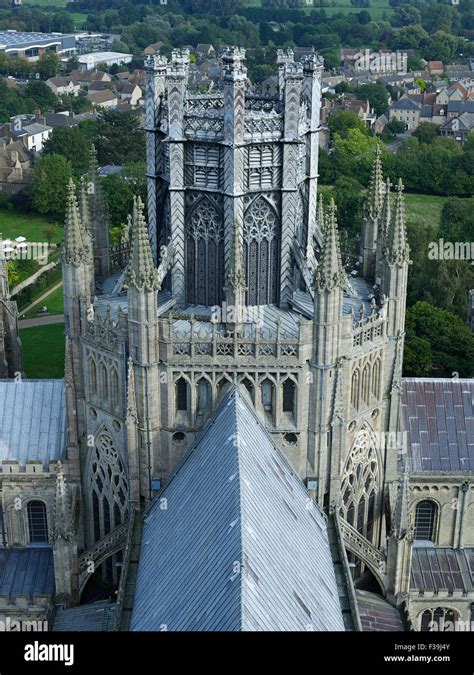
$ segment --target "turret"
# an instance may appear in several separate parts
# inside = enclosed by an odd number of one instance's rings
[[[56,594],[57,601],[67,604],[74,604],[78,598],[78,556],[77,537],[74,525],[74,502],[72,492],[65,477],[61,463],[58,463],[58,470],[56,478],[56,486],[53,510],[53,522],[50,535],[53,551],[55,578]]]
[[[137,428],[141,437],[140,452],[144,452],[140,468],[141,497],[147,501],[151,498],[151,485],[154,475],[160,475],[161,468],[158,464],[158,433],[159,385],[158,362],[159,356],[157,295],[159,288],[158,272],[154,265],[147,227],[143,212],[143,205],[140,198],[134,200],[132,226],[130,259],[126,270],[126,281],[128,285],[128,308],[129,352],[133,362],[138,422]]]
[[[93,249],[94,267],[96,278],[107,276],[110,271],[108,220],[108,214],[104,196],[102,190],[98,173],[97,153],[94,146],[91,147],[90,156],[87,191],[89,198],[90,228],[93,244]]]
[[[388,540],[387,561],[387,570],[388,574],[387,583],[388,598],[397,605],[401,604],[408,594],[411,562],[413,535],[413,525],[410,513],[409,467],[405,466],[403,473],[400,479],[393,515],[392,529]]]
[[[376,253],[376,261],[375,265],[376,269],[375,274],[375,284],[380,288],[382,281],[384,257],[384,253],[386,244],[387,236],[390,226],[392,214],[391,197],[391,183],[389,178],[387,178],[385,184],[385,190],[383,200],[383,204],[379,222],[379,226]]]
[[[314,281],[313,358],[311,364],[311,383],[308,445],[309,449],[308,463],[317,481],[317,499],[320,504],[324,504],[324,496],[328,493],[332,470],[329,461],[331,444],[330,435],[334,409],[336,383],[340,377],[338,373],[341,350],[343,323],[343,290],[347,282],[346,275],[343,267],[336,218],[336,207],[331,199],[324,230],[322,250]]]
[[[79,439],[85,430],[84,416],[85,412],[83,368],[82,350],[80,340],[88,308],[91,302],[92,253],[89,239],[82,227],[75,191],[75,185],[71,178],[68,187],[68,192],[65,225],[61,256],[64,300],[65,330],[66,335],[69,340],[70,352],[69,358],[70,380],[74,387],[75,400],[74,411],[69,410],[67,415],[77,415],[77,433]]]

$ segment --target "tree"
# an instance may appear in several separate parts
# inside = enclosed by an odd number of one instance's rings
[[[394,118],[389,121],[386,125],[384,129],[384,137],[393,137],[405,131],[406,127],[405,123]]]
[[[442,30],[440,30],[435,32],[431,39],[429,41],[426,48],[426,56],[430,59],[440,60],[444,62],[451,60],[456,53],[459,42],[459,38]]]
[[[56,235],[56,227],[53,225],[48,225],[43,228],[42,232],[47,242],[49,246]]]
[[[144,133],[137,118],[126,112],[112,110],[102,112],[99,117],[98,124],[97,150],[99,163],[122,165],[144,161],[145,156],[145,140]]]
[[[43,79],[47,79],[56,76],[59,69],[60,64],[59,55],[55,52],[44,52],[38,59],[35,65],[36,72],[40,74]]]
[[[86,173],[88,169],[90,149],[94,139],[87,125],[79,125],[68,128],[55,128],[50,136],[44,144],[44,156],[53,154],[65,157],[70,163],[75,175],[77,178]]]
[[[48,86],[45,82],[36,80],[31,80],[25,88],[25,96],[30,99],[43,111],[55,109],[59,101],[57,97]]]
[[[418,127],[412,134],[421,143],[431,143],[438,135],[439,127],[435,124],[427,122],[422,122]]]
[[[419,302],[407,310],[406,319],[406,337],[404,359],[404,376],[419,376],[434,375],[438,377],[452,377],[454,373],[458,373],[460,377],[472,377],[474,373],[474,333],[464,325],[464,321],[451,312],[433,306],[426,302]]]
[[[380,143],[376,138],[369,136],[357,128],[352,128],[347,131],[346,138],[342,138],[337,134],[334,135],[333,148],[333,161],[335,170],[337,176],[357,177],[358,181],[363,184],[367,182],[373,161],[375,147]]]
[[[368,99],[370,105],[374,110],[378,117],[379,116],[386,112],[388,108],[388,91],[385,85],[381,82],[377,82],[373,83],[368,83],[360,86],[355,89],[356,98],[361,99]]]
[[[426,45],[428,43],[429,37],[428,33],[419,25],[410,25],[402,28],[394,33],[391,43],[391,47],[394,49],[423,49]]]
[[[359,228],[362,212],[362,207],[364,198],[362,185],[355,178],[348,176],[341,176],[335,181],[333,194],[337,208],[337,217],[339,226],[347,230],[351,239],[355,236]]]
[[[347,138],[349,129],[357,129],[366,136],[368,132],[366,126],[363,120],[353,113],[341,110],[336,110],[329,116],[328,125],[332,136],[337,133],[342,138]]]
[[[421,14],[419,10],[414,6],[409,4],[402,4],[395,8],[393,20],[393,24],[396,26],[421,25]]]
[[[113,174],[102,179],[102,184],[108,207],[109,215],[109,224],[117,232],[121,231],[127,221],[127,217],[132,211],[134,196],[141,196],[143,202],[146,204],[146,179],[145,174],[146,168],[145,164],[141,163],[136,165],[127,166],[123,172]]]
[[[70,162],[63,156],[56,154],[49,154],[40,158],[33,171],[31,189],[30,187],[33,208],[41,214],[48,214],[55,219],[62,219],[65,211],[67,192],[67,186],[72,174],[72,167]]]

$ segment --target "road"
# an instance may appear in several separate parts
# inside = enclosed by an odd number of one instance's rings
[[[40,326],[45,325],[56,324],[64,322],[64,314],[58,314],[56,315],[49,315],[36,317],[36,318],[20,320],[18,323],[20,329]]]

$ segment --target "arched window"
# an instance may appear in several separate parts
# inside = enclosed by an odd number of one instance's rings
[[[265,379],[262,383],[261,386],[262,406],[266,415],[271,418],[273,418],[274,406],[274,385],[269,379]]]
[[[294,413],[295,393],[295,384],[290,378],[284,381],[282,389],[282,409],[284,413]]]
[[[428,540],[433,541],[435,524],[437,509],[435,502],[428,500],[423,500],[418,503],[416,507],[415,518],[415,539],[420,540]]]
[[[48,529],[46,507],[43,501],[35,500],[29,502],[27,508],[29,532],[29,539],[30,543],[48,543]]]
[[[108,401],[108,394],[109,396],[108,388],[107,371],[106,367],[103,363],[100,367],[101,382],[102,396],[104,400],[104,401]]]
[[[372,378],[371,384],[372,394],[374,398],[379,398],[380,365],[380,361],[378,358],[373,365]]]
[[[244,262],[246,278],[247,293],[246,303],[252,305],[277,304],[279,292],[279,225],[276,213],[268,201],[264,197],[260,196],[252,202],[245,215],[243,232],[244,246]]]
[[[440,631],[442,632],[446,630],[450,632],[454,630],[454,623],[456,619],[456,615],[454,611],[448,608],[436,607],[438,608],[430,608],[422,612],[420,630],[423,632]]]
[[[210,385],[207,379],[201,378],[197,384],[197,415],[205,415],[209,411],[211,402],[210,401]]]
[[[362,374],[362,382],[361,386],[362,396],[363,401],[367,403],[369,402],[369,368],[368,363],[364,368]]]
[[[358,410],[359,404],[359,371],[355,370],[352,375],[351,384],[351,403],[354,408]]]
[[[188,390],[187,383],[185,379],[181,377],[177,380],[176,385],[176,411],[187,411],[188,407]]]
[[[91,358],[89,362],[89,373],[90,387],[90,391],[93,396],[97,396],[97,367],[94,359]]]
[[[367,430],[362,428],[357,434],[352,448],[347,459],[342,478],[341,487],[342,502],[341,509],[341,516],[371,542],[373,542],[375,526],[377,496],[379,492],[379,471],[377,454]]]
[[[208,306],[219,305],[222,299],[222,289],[224,285],[224,235],[223,218],[211,201],[206,197],[195,206],[188,221],[186,239],[187,279],[187,299],[188,303]]]
[[[91,453],[89,467],[89,492],[91,496],[92,518],[95,542],[99,540],[127,519],[128,515],[128,484],[123,463],[116,449],[110,436],[106,433],[102,433],[98,436],[96,444]]]
[[[111,378],[112,408],[116,410],[119,406],[119,379],[117,371],[115,368],[113,368]]]

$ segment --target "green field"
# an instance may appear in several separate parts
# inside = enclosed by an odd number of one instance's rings
[[[362,9],[366,9],[371,15],[374,20],[380,20],[385,12],[390,16],[394,10],[390,5],[388,0],[371,0],[370,7],[366,8],[360,8],[352,6],[349,0],[332,0],[331,6],[323,7],[314,6],[312,0],[304,0],[302,7],[298,8],[308,12],[310,12],[314,9],[318,10],[323,9],[329,16],[338,12],[353,13],[358,13]],[[244,3],[246,7],[261,7],[261,0],[248,0]]]
[[[68,5],[68,0],[23,0],[23,6],[28,6],[28,5],[41,7],[46,8],[50,7],[53,8],[64,8]]]
[[[87,14],[76,12],[72,13],[75,27],[76,30],[80,30],[87,19]]]
[[[43,306],[47,306],[49,314],[62,314],[64,310],[63,288],[61,286],[47,296],[39,303],[27,312],[21,314],[21,318],[36,318],[38,315],[38,310]]]
[[[22,329],[19,331],[23,346],[24,368],[27,378],[62,378],[64,375],[64,354],[65,348],[64,327],[64,323]]]
[[[37,242],[42,242],[47,241],[42,231],[46,226],[50,226],[52,223],[46,219],[36,214],[28,214],[14,210],[0,209],[0,238],[7,238],[14,239],[19,236],[25,236],[28,241]],[[58,224],[55,224],[56,230],[56,234],[52,241],[57,244],[62,240],[63,230]]]
[[[440,218],[443,205],[448,197],[430,195],[405,193],[405,197],[406,215],[408,224],[423,224],[431,226],[438,226],[440,222]]]

